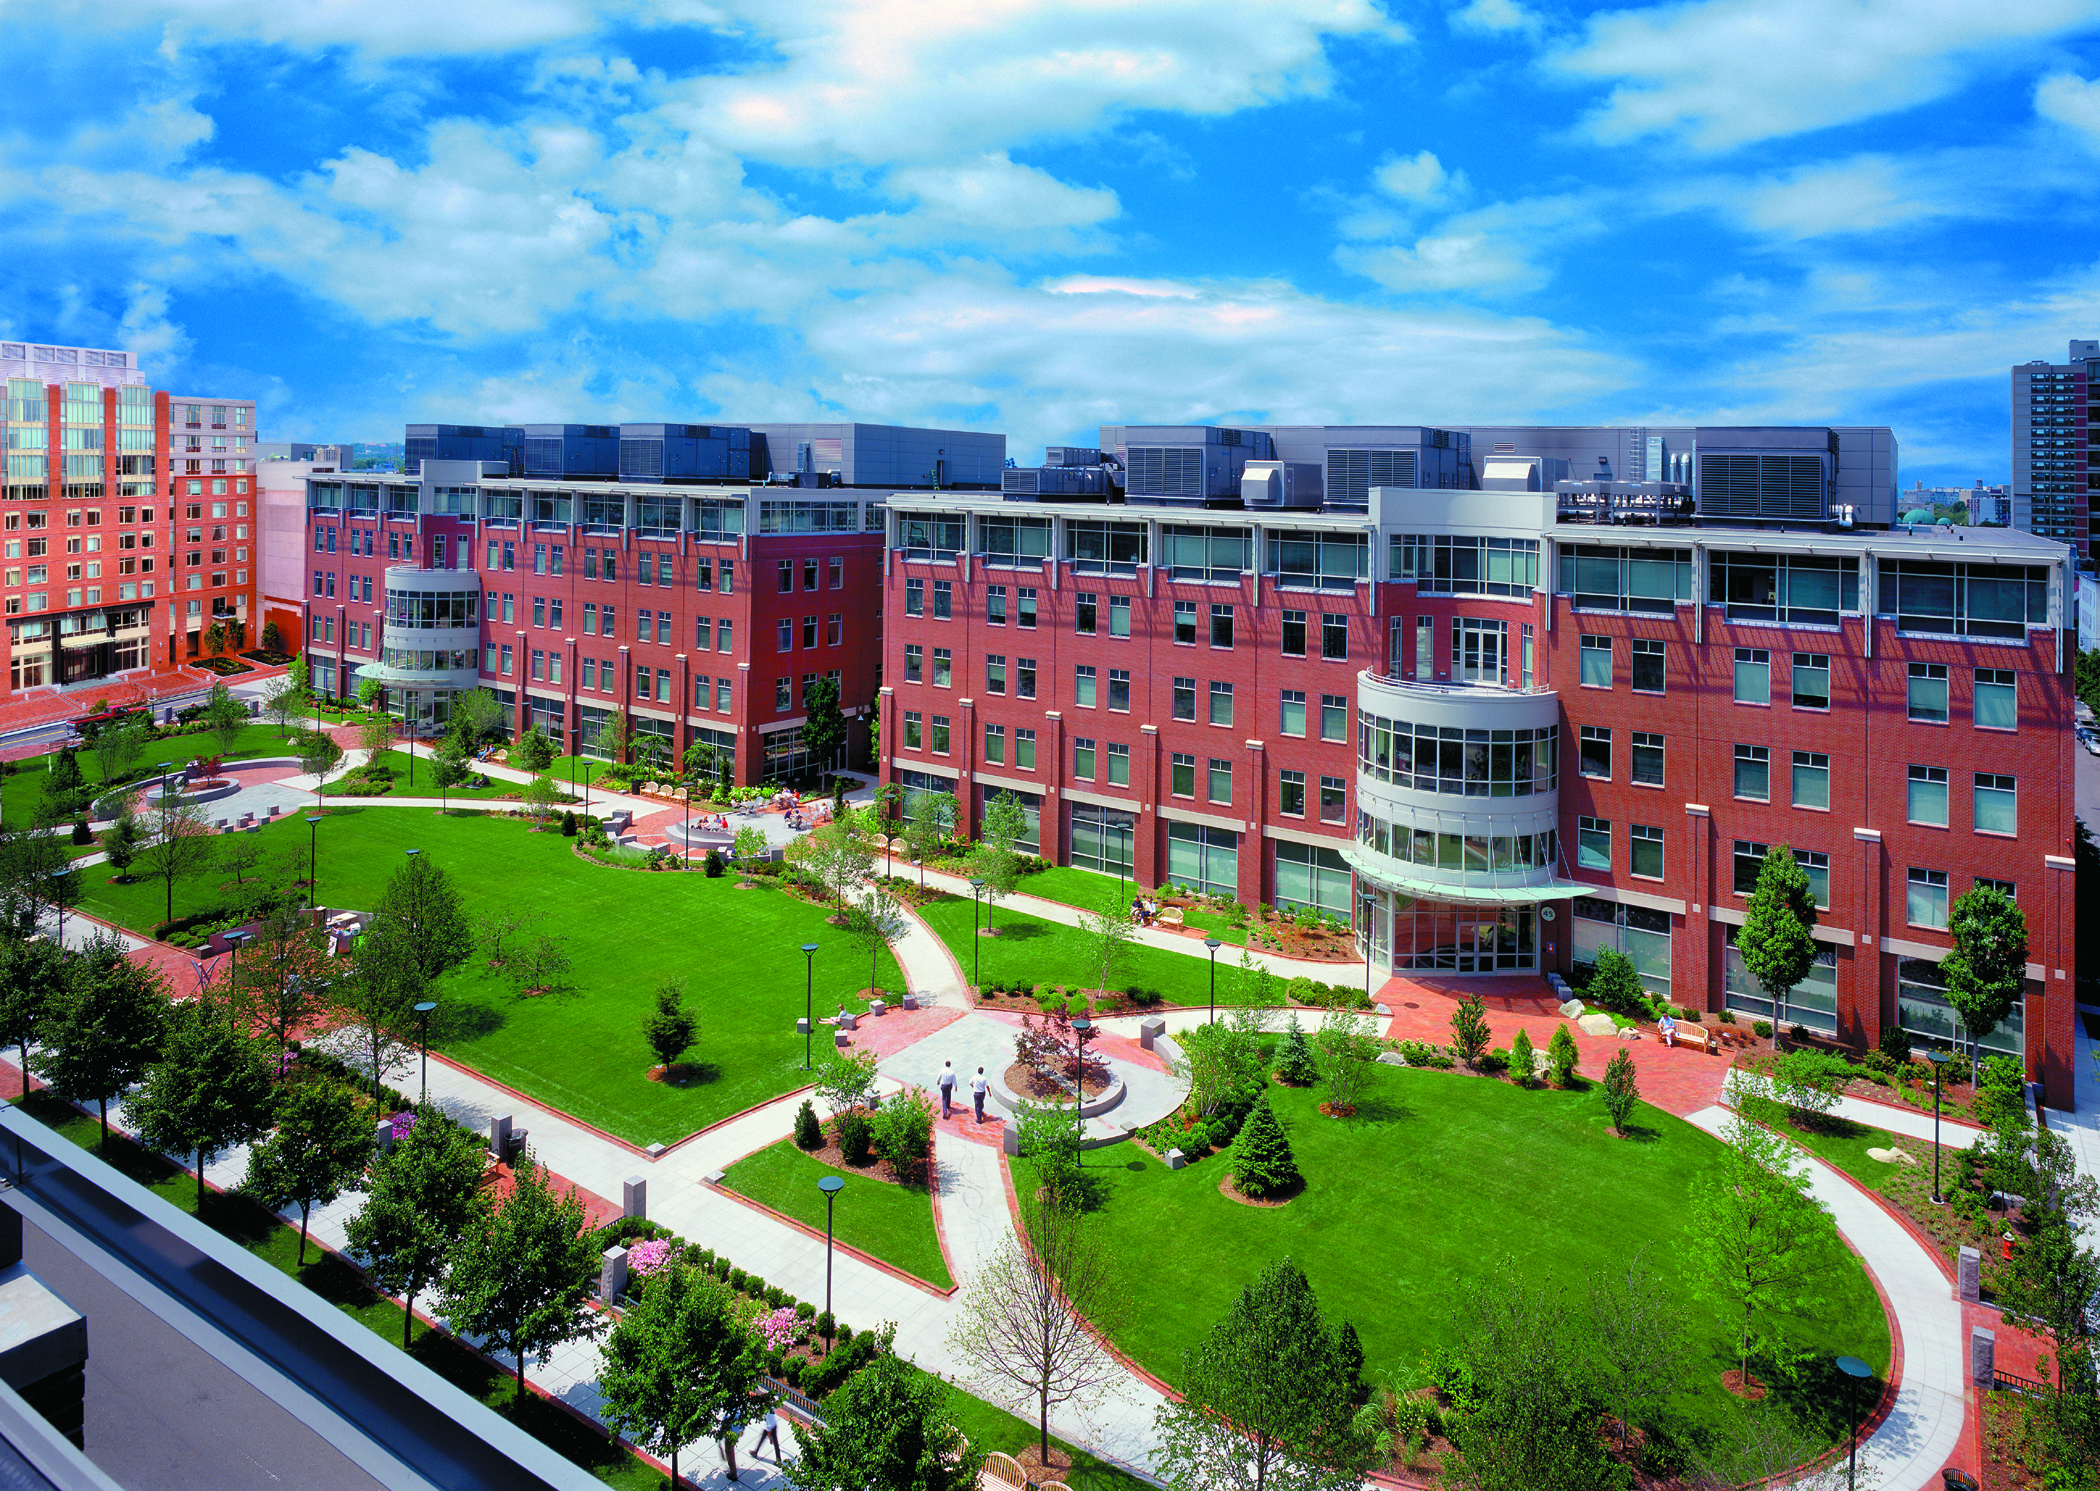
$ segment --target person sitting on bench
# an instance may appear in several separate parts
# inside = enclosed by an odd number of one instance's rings
[[[1675,1021],[1666,1008],[1660,1018],[1658,1024],[1659,1034],[1662,1041],[1666,1046],[1674,1046],[1674,1038],[1677,1027]]]

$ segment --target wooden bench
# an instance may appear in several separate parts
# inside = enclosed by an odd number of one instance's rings
[[[1710,1053],[1716,1049],[1716,1041],[1712,1033],[1703,1025],[1679,1019],[1675,1025],[1675,1031],[1667,1045],[1694,1047],[1703,1053]]]
[[[981,1484],[988,1488],[1003,1488],[1007,1491],[1024,1491],[1029,1482],[1025,1470],[1015,1458],[1002,1452],[991,1452],[986,1456],[981,1476]]]
[[[1152,924],[1163,929],[1184,930],[1185,924],[1182,909],[1177,907],[1169,907],[1162,910],[1154,920]]]

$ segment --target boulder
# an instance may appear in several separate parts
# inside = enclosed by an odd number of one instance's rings
[[[1594,1036],[1610,1036],[1616,1034],[1616,1024],[1609,1015],[1601,1013],[1583,1014],[1576,1020],[1576,1024],[1584,1033]]]
[[[1571,998],[1559,1006],[1558,1012],[1563,1018],[1579,1020],[1585,1014],[1586,1006],[1579,998]]]

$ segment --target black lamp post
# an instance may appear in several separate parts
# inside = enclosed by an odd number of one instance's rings
[[[1071,1023],[1075,1036],[1074,1102],[1075,1122],[1075,1169],[1083,1168],[1084,1114],[1084,1042],[1086,1034],[1093,1028],[1093,1022],[1083,1014],[1072,1018]]]
[[[241,945],[254,934],[244,932],[229,932],[224,935],[224,939],[228,945],[231,953],[231,970],[229,976],[229,990],[237,990],[238,978],[238,956]]]
[[[836,1322],[833,1313],[833,1275],[832,1271],[835,1200],[844,1183],[843,1177],[828,1175],[819,1179],[818,1186],[827,1201],[825,1318],[830,1327],[827,1333],[827,1352],[836,1334]]]
[[[1213,936],[1204,938],[1204,944],[1209,951],[1210,965],[1210,1022],[1215,1024],[1215,972],[1217,951],[1221,945],[1221,940]]]
[[[973,893],[973,984],[981,988],[981,934],[978,927],[979,913],[985,882],[982,878],[972,878],[969,883]]]
[[[1934,1164],[1934,1179],[1932,1199],[1935,1205],[1944,1205],[1944,1200],[1940,1180],[1940,1125],[1943,1071],[1945,1065],[1950,1059],[1950,1053],[1943,1050],[1932,1050],[1927,1053],[1927,1058],[1933,1067],[1935,1097]]]
[[[1834,1364],[1847,1377],[1848,1405],[1848,1416],[1852,1429],[1848,1458],[1848,1489],[1856,1486],[1856,1463],[1860,1424],[1856,1401],[1859,1382],[1872,1376],[1872,1369],[1863,1360],[1850,1356],[1839,1356]]]
[[[1359,895],[1358,913],[1362,932],[1366,977],[1365,992],[1368,1005],[1372,995],[1373,927],[1375,900],[1371,895]]]
[[[309,905],[310,909],[317,905],[318,870],[317,847],[317,826],[322,819],[320,814],[307,815],[305,820],[310,827]]]
[[[813,955],[818,949],[818,944],[811,943],[800,946],[806,957],[806,984],[805,1049],[805,1071],[812,1070],[813,1014]]]
[[[421,1047],[422,1066],[421,1087],[421,1102],[427,1105],[427,1070],[428,1054],[427,1025],[429,1014],[437,1007],[435,1001],[421,1001],[412,1006],[419,1017],[419,1039]]]

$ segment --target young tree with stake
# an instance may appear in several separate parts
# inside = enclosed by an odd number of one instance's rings
[[[347,1192],[362,1190],[366,1165],[374,1154],[374,1130],[366,1109],[349,1089],[331,1081],[313,1080],[292,1085],[278,1101],[275,1131],[250,1150],[248,1170],[242,1188],[272,1210],[296,1204],[301,1210],[298,1262],[302,1268],[311,1211],[315,1205],[328,1205]]]
[[[349,1243],[364,1256],[377,1286],[404,1299],[402,1347],[411,1344],[414,1299],[442,1276],[454,1241],[472,1229],[488,1205],[479,1187],[489,1152],[475,1135],[446,1120],[440,1110],[426,1105],[418,1109],[415,1123],[374,1166],[365,1203],[345,1226]]]

